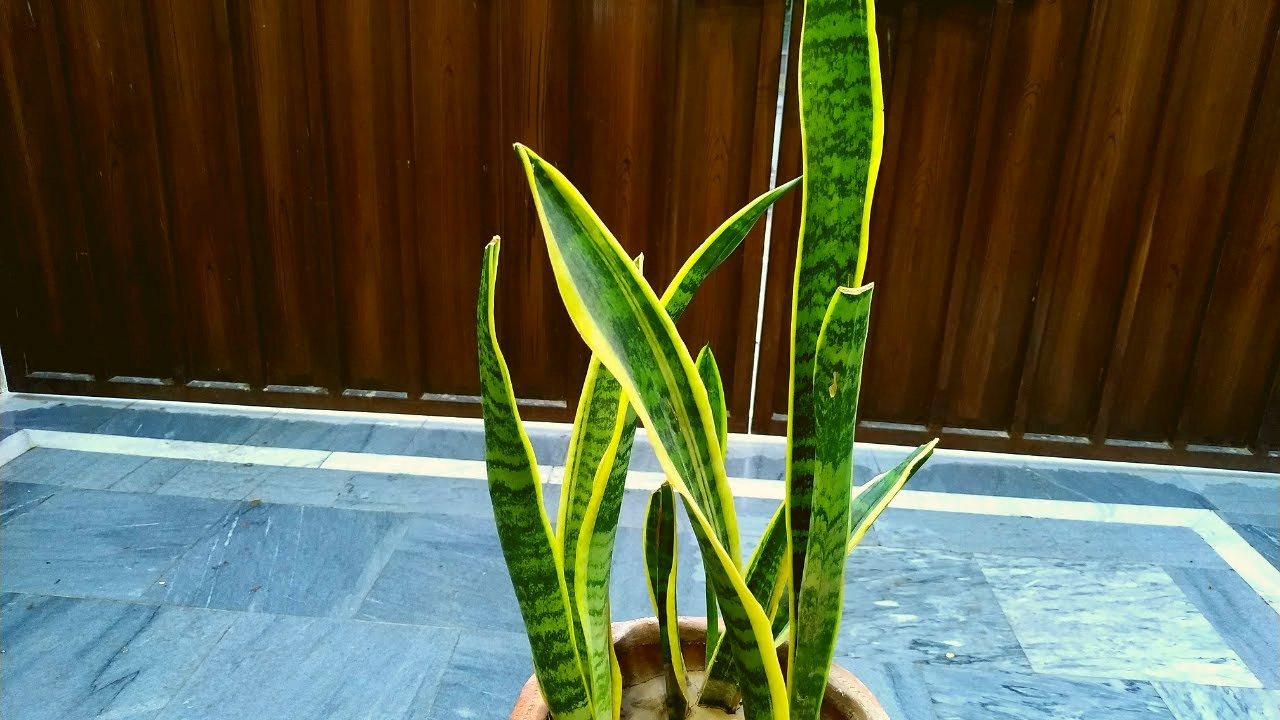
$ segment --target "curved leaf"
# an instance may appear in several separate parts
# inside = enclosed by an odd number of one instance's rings
[[[853,442],[864,355],[871,305],[872,285],[856,289],[840,288],[832,297],[818,339],[814,370],[813,393],[817,438],[812,510],[805,571],[793,616],[788,679],[793,720],[818,720],[843,608],[845,562],[849,537],[853,476]]]
[[[661,648],[665,674],[666,702],[669,718],[683,718],[687,707],[685,692],[687,681],[679,636],[676,585],[676,575],[678,556],[675,516],[676,509],[673,491],[669,483],[665,483],[651,494],[646,511],[643,533],[643,549],[648,589],[663,642]]]
[[[543,506],[536,460],[516,408],[509,372],[497,341],[493,305],[499,247],[497,237],[485,249],[477,316],[478,349],[486,448],[486,467],[497,532],[530,642],[535,673],[548,704],[557,720],[585,720],[590,717],[589,697],[571,621],[569,597],[563,580],[562,559]]]
[[[717,436],[723,458],[727,450],[727,409],[722,381],[716,361],[708,344],[700,352],[695,362],[700,378],[707,390]],[[708,648],[718,647],[719,637],[719,616],[714,587],[708,577],[705,584],[706,592],[706,613],[707,625],[706,644]],[[722,528],[717,528],[717,534],[722,537],[727,530]]]
[[[860,286],[867,255],[870,207],[883,144],[883,107],[873,3],[869,0],[809,0],[805,5],[798,64],[800,113],[804,166],[801,223],[794,284],[788,418],[787,494],[793,601],[802,582],[806,557],[817,436],[811,400],[816,343],[829,300],[839,286]]]
[[[657,457],[684,502],[712,578],[729,633],[734,638],[735,658],[748,685],[748,718],[786,717],[787,700],[780,666],[774,654],[768,618],[748,590],[739,568],[736,521],[707,395],[691,358],[665,309],[586,202],[561,174],[523,146],[516,146],[524,162],[557,282],[568,313],[584,340],[619,381],[649,431]],[[719,521],[731,532],[727,548],[714,536]]]

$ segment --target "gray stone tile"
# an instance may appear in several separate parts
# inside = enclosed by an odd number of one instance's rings
[[[233,613],[20,594],[6,595],[0,617],[5,661],[0,666],[0,715],[9,718],[64,720],[79,718],[149,719],[154,717],[169,701],[235,620]]]
[[[403,718],[434,696],[447,661],[458,639],[456,631],[328,619],[254,615],[242,616],[222,638],[187,683],[159,716],[157,720],[209,720],[229,718],[271,718],[279,720],[326,718]]]
[[[113,435],[236,444],[243,443],[263,426],[265,419],[219,413],[175,412],[157,409],[125,409],[97,428],[96,433]]]
[[[320,469],[279,467],[270,469],[260,483],[250,491],[247,498],[265,503],[332,507],[337,504],[339,496],[345,492],[354,473],[346,471],[324,470]]]
[[[347,618],[355,612],[405,531],[403,518],[388,514],[301,506],[244,503],[218,525],[209,529],[146,593],[146,598],[162,603],[258,612]]]
[[[1256,525],[1240,524],[1232,524],[1233,529],[1276,568],[1280,570],[1280,534],[1272,529]]]
[[[12,435],[16,434],[19,430],[17,428],[9,426],[0,426],[0,442]]]
[[[863,544],[899,548],[938,550],[950,552],[981,552],[1036,557],[1057,557],[1064,551],[1043,529],[1043,520],[1031,518],[904,509],[889,506],[876,521]]]
[[[380,574],[357,613],[357,618],[387,622],[454,627],[469,631],[480,629],[522,633],[524,628],[492,519],[460,515],[433,515],[411,519],[408,532]]]
[[[751,442],[734,437],[730,439],[727,456],[725,460],[726,472],[729,477],[784,481],[786,468],[785,457],[785,444],[771,441]],[[634,471],[662,471],[661,466],[651,446],[641,430],[634,447],[629,468]],[[875,459],[869,452],[855,453],[855,482],[862,483],[871,478],[881,470]]]
[[[246,445],[267,447],[313,449],[352,452],[370,452],[382,454],[401,454],[408,447],[421,424],[393,424],[370,422],[351,422],[335,418],[330,420],[292,420],[274,419],[264,421],[259,429],[245,441]]]
[[[416,456],[477,460],[483,460],[485,456],[484,434],[481,426],[469,427],[445,426],[428,421],[416,431],[411,442],[400,454]],[[553,465],[562,463],[567,452],[569,437],[569,431],[567,425],[563,430],[538,427],[525,428],[539,463]]]
[[[1232,570],[1213,571],[1180,567],[1167,567],[1166,571],[1183,593],[1210,622],[1221,636],[1266,687],[1274,689],[1280,688],[1280,618],[1252,588]]]
[[[3,476],[6,481],[37,483],[89,489],[106,489],[145,463],[148,458],[131,455],[85,452],[37,447],[29,450],[3,466]]]
[[[192,464],[193,461],[168,458],[149,458],[144,463],[122,478],[109,486],[111,490],[119,492],[136,492],[147,493],[154,492],[180,472]]]
[[[1258,686],[1259,682],[1198,609],[1187,598],[1162,568],[1144,565],[1114,565],[986,556],[981,559],[982,569],[1033,668],[1038,672],[1062,675]]]
[[[196,461],[184,466],[155,490],[156,494],[234,500],[245,499],[276,468],[252,464]]]
[[[1125,563],[1148,563],[1217,569],[1226,569],[1226,562],[1193,529],[1177,526],[1141,525],[1119,523],[1040,519],[1034,522],[1045,536],[1053,540],[1061,550],[1057,557],[1070,560],[1094,560]]]
[[[1157,682],[1153,684],[1176,720],[1280,720],[1280,693],[1253,689]]]
[[[1179,472],[1184,483],[1200,492],[1213,506],[1226,513],[1247,513],[1275,518],[1280,515],[1280,475],[1199,473],[1191,468],[1181,468]]]
[[[643,556],[642,529],[619,528],[615,541],[614,561],[610,581],[611,619],[617,621],[654,616],[654,611],[649,595]],[[677,538],[677,593],[678,613],[684,615],[705,616],[705,594],[706,590],[700,553],[692,533],[681,533]]]
[[[907,663],[883,663],[870,660],[840,660],[839,664],[854,673],[872,692],[884,708],[890,720],[937,720],[928,688],[918,666]]]
[[[1272,533],[1280,534],[1280,516],[1258,513],[1223,512],[1219,511],[1218,515],[1231,525],[1251,525]]]
[[[933,708],[938,720],[1091,720],[1105,718],[1109,720],[1175,720],[1151,684],[1137,681],[1067,679],[1030,673],[998,674],[964,668],[927,667],[922,671],[933,701]]]
[[[413,712],[411,720],[466,720],[507,717],[519,692],[532,673],[531,658],[527,638],[523,633],[507,633],[472,630],[463,633],[446,667],[433,704],[424,712]]]
[[[1052,482],[1068,490],[1079,493],[1089,500],[1114,504],[1128,504],[1194,508],[1208,508],[1212,506],[1198,493],[1180,486],[1174,482],[1176,476],[1171,474],[1145,475],[1133,472],[1080,470],[1072,468],[1040,468],[1039,472]]]
[[[994,595],[977,564],[969,557],[941,552],[861,547],[850,556],[846,570],[843,615],[835,656],[890,662],[919,662],[949,665],[977,665],[1001,669],[1028,669],[1028,663]]]
[[[484,518],[492,518],[491,502],[486,481],[482,479],[432,477],[409,475],[366,473],[353,473],[347,481],[335,502],[337,507],[405,513],[466,515]]]
[[[0,543],[0,585],[4,590],[73,596],[130,599],[140,597],[167,568],[204,534],[235,510],[235,504],[203,499],[83,490],[63,490],[4,527],[4,542]]]
[[[38,484],[6,481],[0,484],[0,525],[6,524],[43,503],[51,497],[59,489],[54,486]]]
[[[0,426],[24,429],[37,429],[76,432],[92,432],[122,412],[123,408],[90,404],[68,403],[59,403],[43,406],[11,411],[0,412]]]
[[[1081,492],[1054,482],[1044,474],[1026,465],[995,464],[957,460],[944,457],[931,457],[910,481],[909,486],[911,490],[1009,497],[1080,501],[1088,501],[1087,497]]]

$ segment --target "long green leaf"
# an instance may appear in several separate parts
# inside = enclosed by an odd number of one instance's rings
[[[872,287],[868,285],[857,289],[839,288],[832,297],[818,339],[814,371],[813,394],[817,436],[812,511],[805,572],[793,621],[795,645],[791,651],[788,679],[793,720],[818,720],[843,608],[845,559],[849,535],[853,477],[853,442],[864,355],[871,307]]]
[[[638,420],[614,377],[593,354],[578,406],[566,460],[556,528],[564,555],[566,580],[571,598],[575,630],[588,667],[594,708],[598,718],[603,710],[604,656],[613,657],[608,608],[608,576],[611,564],[614,537],[626,473]],[[798,178],[759,196],[724,223],[696,249],[670,283],[661,301],[674,322],[679,319],[701,282],[738,247],[759,218],[779,198],[799,184]],[[583,594],[578,577],[603,578],[603,582],[593,581]],[[614,679],[612,690],[615,718],[620,689]],[[601,516],[587,515],[588,508],[599,506]],[[591,537],[590,543],[579,548],[581,537]],[[607,479],[600,469],[608,466]],[[611,660],[615,677],[616,661]]]
[[[695,363],[700,377],[706,389],[713,416],[713,421],[723,458],[727,452],[727,410],[723,385],[717,364],[709,345],[705,345],[699,353]],[[719,641],[719,616],[714,588],[708,576],[705,584],[707,629],[706,642],[708,648],[715,648]],[[717,534],[723,538],[726,528],[717,528]]]
[[[747,696],[748,718],[786,717],[787,700],[780,665],[773,652],[768,618],[748,590],[739,568],[736,520],[707,396],[691,357],[658,298],[640,276],[591,208],[564,176],[523,146],[517,146],[524,163],[539,214],[557,284],[569,315],[584,340],[623,386],[650,434],[657,457],[684,502],[704,558],[714,558],[712,578],[729,635],[734,637],[735,658],[750,689]],[[729,548],[719,541],[709,514],[730,530]]]
[[[563,578],[563,561],[543,505],[536,460],[516,408],[509,372],[497,341],[493,305],[500,242],[495,238],[485,249],[477,316],[478,349],[486,448],[486,465],[497,532],[530,642],[535,673],[550,709],[557,720],[585,720],[591,717],[589,696],[571,620],[569,598]]]
[[[816,343],[828,302],[839,286],[860,286],[867,255],[870,207],[883,144],[883,104],[872,0],[809,0],[805,5],[799,60],[799,92],[804,168],[801,224],[794,283],[788,435],[787,497],[792,573],[792,603],[802,582],[807,551],[816,440],[815,418],[811,400]]]
[[[664,667],[666,690],[666,705],[669,718],[683,718],[687,707],[685,691],[687,680],[679,637],[676,584],[676,574],[678,559],[675,516],[676,507],[672,486],[665,483],[651,494],[646,512],[643,534],[643,547],[648,589],[662,639],[661,649]]]
[[[788,586],[788,570],[784,562],[786,555],[785,504],[781,504],[773,515],[748,565],[747,582],[756,598],[771,614],[774,638],[784,639],[789,631],[789,616],[781,599]],[[854,488],[850,509],[850,528],[846,552],[851,554],[871,526],[896,495],[917,472],[932,453],[938,441],[935,439],[915,449],[895,467]],[[713,707],[735,704],[739,695],[730,664],[719,662],[719,648],[713,650],[706,670],[707,676],[703,691]],[[701,697],[698,704],[704,704]]]

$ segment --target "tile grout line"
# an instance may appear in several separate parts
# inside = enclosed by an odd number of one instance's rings
[[[1280,615],[1280,572],[1211,509],[1133,505],[903,490],[894,500],[895,508],[985,515],[1183,527],[1196,531],[1208,545]],[[256,465],[354,471],[477,480],[485,479],[484,461],[380,454],[265,447],[28,429],[0,441],[0,466],[34,447],[219,462],[251,463]],[[785,488],[780,481],[730,477],[732,492],[739,497],[782,500]],[[665,474],[655,471],[630,471],[627,480],[628,489],[652,491],[665,482]],[[561,482],[551,478],[552,464],[538,467],[548,484]]]

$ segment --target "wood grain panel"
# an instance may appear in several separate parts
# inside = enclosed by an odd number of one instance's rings
[[[1058,190],[1052,224],[1051,248],[1042,276],[1037,309],[1040,314],[1033,332],[1020,411],[1015,411],[1014,429],[1043,434],[1083,436],[1090,432],[1123,298],[1147,178],[1151,171],[1152,146],[1164,103],[1163,73],[1180,19],[1163,0],[1096,0],[1093,5],[1081,60],[1082,67],[1065,155],[1068,159]]]
[[[167,185],[176,278],[182,290],[179,322],[185,342],[187,374],[193,379],[246,383],[246,389],[263,385],[251,248],[249,242],[236,94],[233,75],[230,31],[224,2],[158,3],[150,6],[152,26],[149,34],[154,40],[154,78],[161,153]]]
[[[25,4],[0,2],[0,80],[3,84],[3,124],[0,128],[0,180],[6,209],[6,230],[0,233],[0,254],[11,260],[3,263],[3,300],[13,311],[3,313],[8,334],[5,358],[10,380],[16,388],[29,372],[68,373],[91,377],[100,372],[99,345],[94,317],[94,285],[89,251],[85,239],[75,143],[53,7],[45,0]]]
[[[84,194],[86,234],[90,241],[97,290],[106,372],[113,376],[139,377],[184,382],[176,309],[178,305],[156,132],[156,120],[149,62],[149,45],[141,4],[130,0],[106,3],[83,0],[58,2],[61,38],[80,153],[79,173]]]
[[[320,3],[320,41],[323,69],[335,265],[344,389],[399,392],[418,397],[416,268],[417,264],[412,202],[413,156],[406,4],[402,2],[376,3],[353,0]]]
[[[510,144],[523,142],[560,169],[571,168],[572,63],[575,32],[570,4],[554,0],[531,0],[498,6],[492,24],[498,56],[497,75],[492,86],[497,102],[499,162],[500,233],[504,240],[495,312],[504,349],[518,398],[548,401],[562,408],[575,405],[589,353],[573,329],[559,298],[523,169]],[[478,272],[480,258],[477,254],[472,267]]]
[[[1145,268],[1132,276],[1140,281],[1127,338],[1120,339],[1111,366],[1118,377],[1114,393],[1108,436],[1146,440],[1165,440],[1173,435],[1220,248],[1221,226],[1237,164],[1244,130],[1274,37],[1275,4],[1238,0],[1188,4],[1175,54],[1170,96],[1161,117],[1155,170],[1149,182],[1136,242],[1147,246]]]
[[[413,91],[415,231],[418,245],[422,370],[425,388],[438,395],[478,396],[474,310],[479,283],[479,262],[484,244],[500,230],[498,171],[508,147],[497,139],[497,100],[489,90],[497,70],[492,52],[493,12],[487,3],[411,3],[409,25]],[[510,243],[503,247],[501,287],[507,284]]]
[[[1187,395],[1177,436],[1182,443],[1247,447],[1257,436],[1273,379],[1280,370],[1280,250],[1280,43],[1272,43],[1271,56],[1249,135],[1241,150],[1244,167],[1228,199],[1223,249],[1214,276],[1212,294],[1197,345],[1195,364],[1186,385]],[[1270,420],[1280,425],[1280,414]]]
[[[286,0],[265,0],[251,3],[229,3],[239,90],[240,138],[244,155],[245,191],[254,264],[266,383],[270,386],[310,387],[323,391],[341,387],[331,241],[319,46],[314,5]]]
[[[1012,5],[1003,56],[985,80],[984,92],[993,86],[995,97],[989,144],[975,156],[961,241],[970,244],[967,266],[958,265],[948,310],[957,314],[947,327],[955,349],[943,352],[938,403],[945,426],[1002,430],[1010,425],[1031,323],[1038,278],[1048,240],[1055,185],[1062,163],[1061,147],[1067,128],[1081,42],[1088,10],[1083,3],[1040,3]]]
[[[866,360],[867,382],[860,405],[865,416],[900,423],[922,423],[928,421],[937,373],[954,257],[961,225],[968,172],[972,158],[992,16],[991,4],[953,3],[935,6],[917,19],[913,46],[900,48],[903,54],[912,53],[909,72],[896,71],[895,87],[909,111],[892,113],[886,134],[896,137],[893,185],[880,185],[876,200],[866,278],[877,283],[872,315],[873,330]]]

